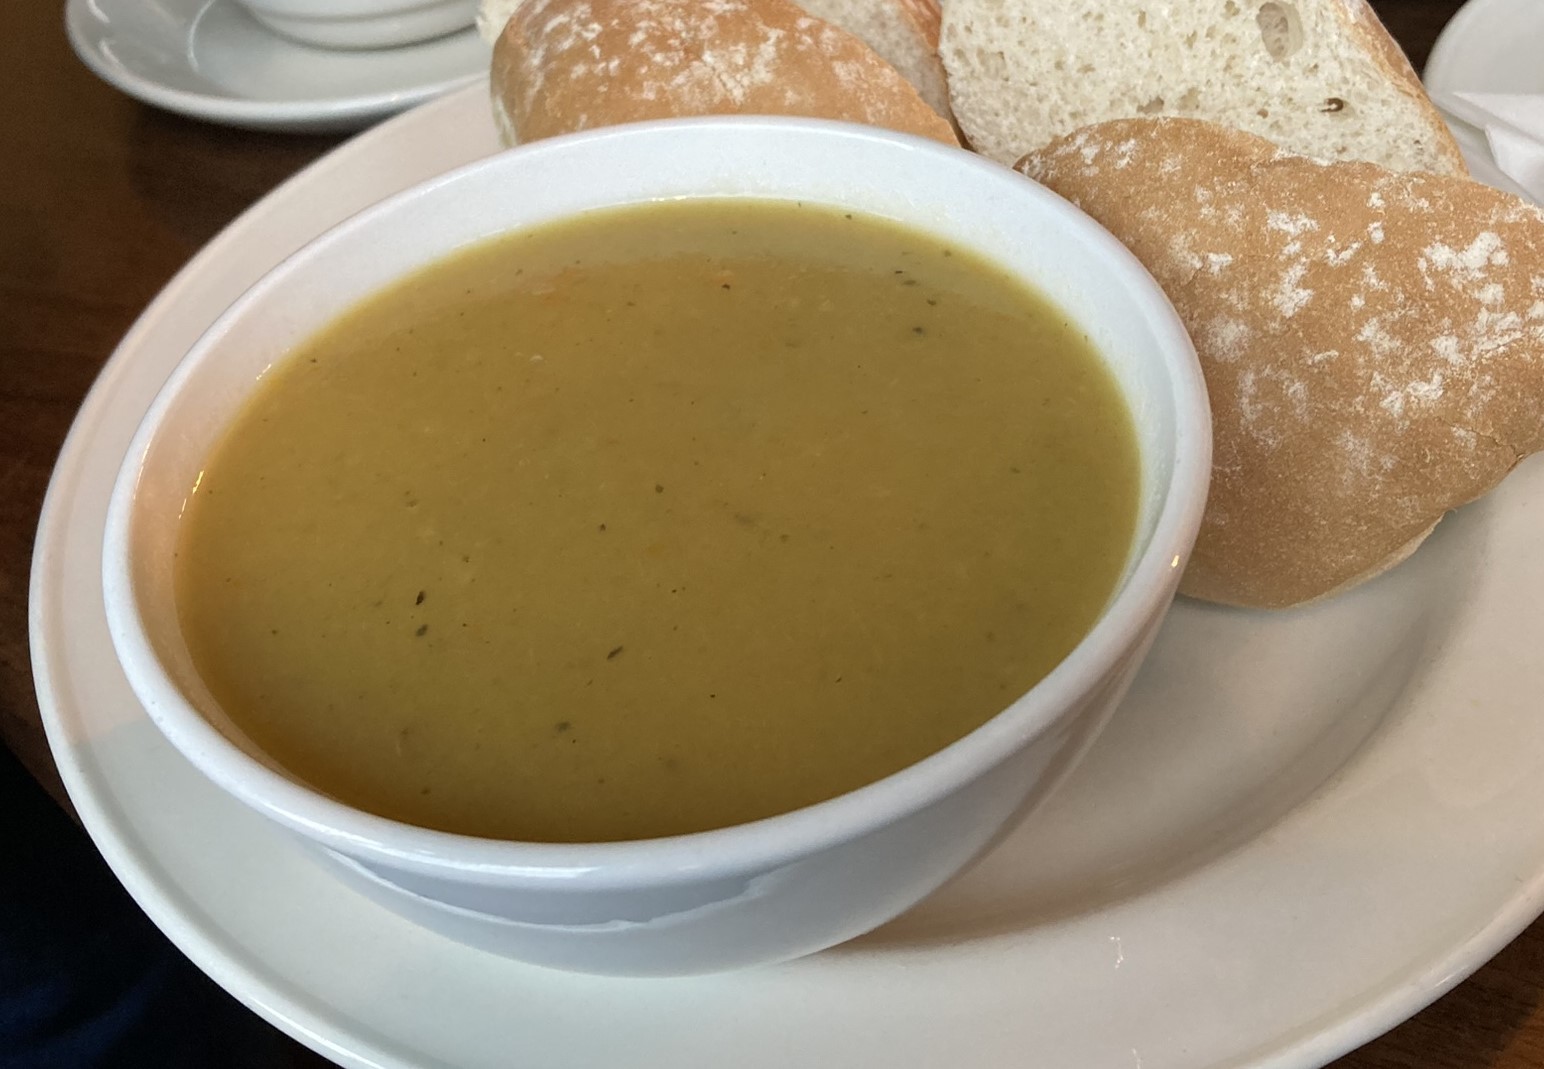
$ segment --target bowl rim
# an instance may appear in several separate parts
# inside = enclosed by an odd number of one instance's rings
[[[463,881],[544,886],[579,880],[587,888],[619,888],[740,875],[768,870],[889,825],[961,789],[1050,728],[1064,711],[1095,689],[1125,654],[1140,647],[1148,624],[1166,608],[1200,527],[1211,470],[1211,420],[1206,386],[1192,342],[1168,298],[1134,254],[1087,215],[1045,187],[978,155],[915,136],[845,122],[776,116],[717,116],[640,122],[545,139],[466,164],[377,202],[317,236],[275,266],[231,304],[183,355],[138,426],[113,485],[104,529],[103,584],[109,629],[122,669],[150,718],[178,751],[207,777],[249,806],[324,846],[364,861],[429,876],[455,875]],[[692,130],[718,137],[862,140],[879,145],[878,152],[932,155],[941,166],[972,170],[988,181],[1008,182],[1074,229],[1142,308],[1163,359],[1173,401],[1175,435],[1173,468],[1149,540],[1095,623],[1070,653],[1030,690],[960,739],[887,777],[819,803],[747,823],[663,838],[574,844],[494,840],[419,827],[360,810],[283,775],[245,752],[199,713],[164,669],[138,612],[130,548],[141,463],[196,367],[217,352],[226,330],[299,265],[328,253],[331,247],[433,190],[491,167],[516,167],[531,157],[561,155],[596,142],[647,146]]]

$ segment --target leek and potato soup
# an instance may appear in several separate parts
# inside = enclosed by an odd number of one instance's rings
[[[1056,307],[989,261],[893,222],[796,203],[707,199],[605,210],[495,239],[429,267],[356,306],[272,368],[209,458],[183,517],[176,570],[179,616],[197,668],[232,722],[276,762],[317,789],[364,810],[429,828],[516,841],[579,842],[648,838],[729,826],[826,800],[897,771],[961,738],[1024,694],[1079,642],[1111,597],[1134,538],[1141,468],[1129,410],[1102,360]]]

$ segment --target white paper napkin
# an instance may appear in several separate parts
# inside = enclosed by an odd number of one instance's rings
[[[1484,134],[1497,167],[1537,201],[1544,204],[1544,93],[1500,93],[1465,91],[1453,91],[1432,95],[1435,104],[1450,115],[1481,130]]]

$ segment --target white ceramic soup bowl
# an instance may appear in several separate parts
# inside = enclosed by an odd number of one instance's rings
[[[673,974],[719,970],[791,958],[855,937],[907,909],[976,857],[1053,785],[1087,747],[1126,689],[1170,603],[1198,528],[1210,466],[1210,420],[1203,380],[1189,339],[1163,293],[1128,250],[1071,205],[1009,170],[955,148],[863,127],[789,118],[720,118],[625,126],[536,143],[460,169],[366,210],[287,259],[234,304],[192,348],[163,389],[131,445],[109,506],[104,567],[106,602],[114,643],[135,693],[166,737],[211,781],[304,841],[362,892],[415,921],[466,943],[537,964],[611,974]],[[796,199],[885,216],[980,251],[1039,288],[1084,328],[1116,377],[1134,416],[1141,451],[1142,491],[1138,530],[1122,582],[1090,634],[1049,676],[993,719],[946,749],[883,780],[820,804],[750,824],[650,841],[565,845],[489,841],[411,827],[348,807],[294,779],[263,756],[224,715],[195,672],[179,629],[171,571],[180,510],[212,446],[270,365],[354,303],[404,275],[492,235],[602,207],[700,196]]]
[[[427,40],[472,26],[478,0],[238,0],[258,21],[280,35],[308,44],[331,48],[355,50],[394,47]]]

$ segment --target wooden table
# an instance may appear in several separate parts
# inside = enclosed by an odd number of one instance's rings
[[[70,53],[62,27],[62,4],[12,1],[0,6],[0,175],[0,431],[0,736],[63,802],[63,794],[42,737],[29,667],[26,597],[32,540],[51,467],[79,403],[120,336],[175,270],[234,216],[290,174],[337,144],[338,138],[254,134],[201,124],[142,106],[93,78]],[[1544,1069],[1544,922],[1539,922],[1459,988],[1407,1023],[1335,1064],[1342,1069]],[[1419,69],[1440,29],[1460,5],[1459,0],[1374,0],[1374,5]]]

